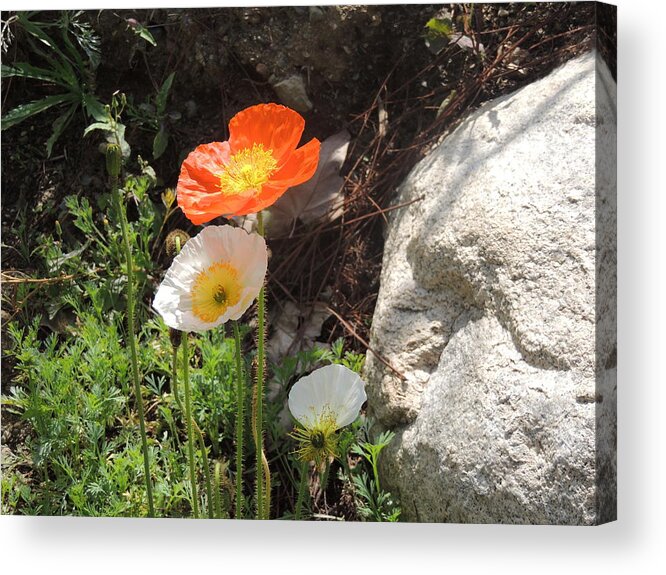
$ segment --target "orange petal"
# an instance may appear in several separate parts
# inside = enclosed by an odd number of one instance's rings
[[[218,202],[222,195],[219,189],[219,178],[218,174],[230,157],[229,146],[228,142],[215,142],[198,146],[189,154],[182,164],[177,186],[177,202],[187,217],[195,224],[202,224],[221,214],[216,212],[210,207]]]
[[[207,222],[219,216],[229,216],[236,215],[259,193],[255,190],[243,194],[231,195],[225,194],[221,192],[200,194],[190,194],[183,196],[182,201],[179,201],[179,205],[187,217],[196,225]]]
[[[270,150],[280,167],[291,153],[295,150],[300,140],[305,124],[304,119],[296,112],[284,106],[276,104],[259,104],[241,111],[232,118],[229,124],[229,142],[232,154],[244,149],[251,148],[255,144],[262,144],[265,150]]]
[[[316,139],[312,140],[296,150],[287,160],[282,169],[271,178],[268,183],[263,185],[260,193],[252,197],[244,207],[235,215],[243,215],[260,211],[272,205],[285,193],[287,189],[307,181],[314,175],[319,161],[320,142]]]
[[[181,186],[181,178],[184,186],[192,185],[196,189],[200,189],[208,191],[219,191],[219,176],[215,175],[221,171],[223,166],[227,163],[230,157],[230,149],[229,142],[213,142],[208,144],[204,144],[199,146],[187,156],[182,165],[179,180],[179,189]]]
[[[253,197],[240,209],[233,215],[245,215],[259,212],[275,203],[280,196],[285,193],[289,186],[280,186],[274,185],[269,182],[262,187],[261,193]]]
[[[294,151],[279,171],[274,174],[270,179],[270,184],[278,186],[282,186],[291,187],[306,182],[314,175],[319,161],[320,147],[320,142],[315,138]]]

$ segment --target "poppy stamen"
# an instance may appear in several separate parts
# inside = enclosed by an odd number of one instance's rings
[[[238,280],[238,271],[227,263],[219,262],[210,266],[205,270],[199,273],[192,287],[192,311],[196,317],[206,322],[214,322],[230,307],[236,305],[240,299],[241,293],[241,287]]]
[[[220,189],[225,195],[240,194],[253,190],[260,191],[262,186],[266,183],[277,168],[277,163],[270,150],[265,150],[262,144],[255,144],[250,148],[241,150],[232,156],[222,172],[218,174],[220,181]]]

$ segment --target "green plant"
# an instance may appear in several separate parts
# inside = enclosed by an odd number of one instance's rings
[[[129,102],[128,113],[134,122],[140,127],[154,133],[152,150],[154,160],[159,158],[163,154],[167,147],[169,140],[169,125],[171,120],[177,119],[181,116],[176,113],[168,114],[166,109],[168,98],[174,79],[175,73],[171,72],[167,77],[157,92],[154,98],[149,97],[142,103],[138,105],[133,105],[132,101]]]
[[[30,424],[33,431],[26,444],[32,455],[33,472],[40,476],[28,504],[35,513],[54,514],[101,514],[101,500],[93,484],[122,483],[121,478],[115,478],[116,472],[106,466],[107,457],[121,455],[129,438],[129,431],[121,426],[115,434],[107,432],[126,415],[126,396],[123,391],[123,383],[126,379],[128,361],[119,343],[117,325],[102,323],[96,315],[80,310],[81,328],[75,338],[63,345],[53,333],[42,342],[38,336],[39,324],[36,320],[23,331],[13,323],[7,324],[12,347],[8,355],[15,357],[17,375],[7,397],[3,397],[3,404],[10,413],[14,413]],[[130,504],[120,504],[121,491],[109,495],[103,506],[111,505],[119,515],[136,508]]]
[[[2,130],[8,129],[35,115],[55,106],[65,108],[52,124],[52,133],[46,143],[47,156],[51,155],[54,145],[71,121],[80,106],[88,117],[101,122],[105,117],[105,109],[94,93],[94,73],[100,62],[99,40],[88,23],[82,20],[83,12],[62,11],[55,21],[42,21],[35,19],[39,12],[19,12],[10,20],[23,30],[34,62],[17,62],[10,65],[2,65],[1,74],[4,79],[13,77],[37,80],[47,84],[60,91],[29,103],[19,105],[5,114],[2,119]],[[55,35],[50,33],[55,28]]]
[[[84,137],[96,130],[100,130],[106,133],[106,143],[102,145],[105,152],[109,145],[119,145],[123,159],[128,159],[131,154],[131,149],[125,138],[126,126],[120,122],[120,118],[127,104],[126,94],[116,91],[112,96],[110,105],[104,107],[105,115],[89,125],[84,131]]]
[[[29,459],[21,464],[3,457],[3,507],[14,512],[37,514],[116,516],[146,515],[141,444],[133,402],[128,401],[131,385],[129,350],[122,344],[123,314],[98,313],[90,299],[72,297],[69,301],[74,308],[76,319],[70,333],[62,336],[52,333],[43,340],[38,317],[26,328],[13,321],[7,324],[10,345],[6,357],[14,361],[16,374],[7,395],[2,398],[4,408],[29,426],[30,434],[25,446]],[[187,516],[191,508],[192,492],[189,485],[188,464],[182,449],[183,440],[180,435],[182,412],[176,408],[166,382],[170,374],[168,334],[163,323],[154,319],[144,321],[137,336],[139,341],[154,343],[138,346],[138,360],[144,374],[148,443],[155,484],[154,488],[155,506],[166,516]],[[224,422],[232,418],[232,406],[219,412],[220,382],[212,373],[213,366],[221,373],[233,373],[233,355],[225,351],[206,369],[205,365],[192,368],[194,406],[208,432],[221,438],[217,448],[221,453],[226,452],[233,427]],[[194,340],[193,354],[212,358],[218,345],[227,350],[232,349],[233,341],[211,332]],[[201,458],[197,458],[196,477],[201,479],[206,473]],[[199,505],[207,508],[207,496],[202,494]],[[28,464],[29,478],[22,472]],[[219,480],[226,485],[226,474]]]
[[[117,215],[117,209],[109,192],[98,195],[96,210],[86,197],[67,196],[64,201],[67,210],[66,220],[71,222],[78,234],[69,234],[66,240],[57,228],[54,234],[45,234],[40,237],[39,246],[33,254],[43,261],[44,270],[48,277],[74,276],[78,281],[74,282],[69,290],[63,291],[59,284],[47,285],[43,288],[43,299],[48,302],[49,316],[53,316],[62,308],[70,303],[71,297],[88,299],[99,314],[112,314],[123,310],[125,306],[122,294],[125,283],[122,231]],[[128,223],[128,233],[135,248],[134,257],[137,299],[142,302],[147,286],[154,273],[156,265],[150,254],[162,219],[163,208],[151,200],[149,193],[156,181],[155,173],[150,166],[139,159],[138,174],[126,174],[122,187],[137,213],[136,219]],[[140,306],[137,312],[145,316],[147,309]]]
[[[374,440],[370,440],[370,424],[368,423],[359,430],[359,434],[365,436],[366,440],[360,440],[351,446],[351,452],[362,457],[370,468],[371,476],[367,471],[362,469],[352,474],[352,480],[357,498],[357,506],[359,514],[364,518],[375,521],[387,521],[392,522],[397,521],[400,515],[400,509],[395,503],[390,493],[382,490],[379,479],[378,462],[379,456],[382,451],[391,441],[395,435],[393,431],[385,431],[379,434]]]

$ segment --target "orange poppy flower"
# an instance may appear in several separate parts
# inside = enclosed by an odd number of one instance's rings
[[[178,204],[189,219],[196,225],[207,222],[220,215],[229,217],[255,213],[271,205],[289,188],[309,180],[316,170],[319,158],[320,143],[316,138],[297,149],[306,122],[297,112],[278,104],[259,104],[241,111],[232,118],[229,124],[229,140],[200,145],[188,155],[182,165],[177,187]]]

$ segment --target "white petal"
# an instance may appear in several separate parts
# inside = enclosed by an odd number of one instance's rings
[[[307,428],[313,427],[323,416],[330,415],[335,417],[337,429],[350,424],[357,418],[361,407],[367,398],[364,387],[364,383],[356,373],[341,365],[331,365],[316,370],[309,375],[299,380],[291,389],[288,402],[289,408],[294,418]]]
[[[267,251],[264,239],[257,234],[249,234],[244,230],[227,226],[207,226],[196,236],[187,241],[172,263],[156,293],[153,305],[168,326],[183,331],[191,331],[202,332],[218,326],[231,319],[238,319],[257,297],[265,277],[267,266]],[[191,288],[198,274],[217,262],[228,263],[238,271],[238,278],[243,290],[238,305],[228,308],[215,322],[205,322],[198,318],[192,311]]]

